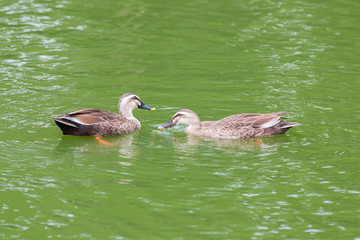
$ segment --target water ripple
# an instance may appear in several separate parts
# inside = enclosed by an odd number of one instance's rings
[[[38,111],[39,108],[47,109],[51,108],[49,100],[55,98],[57,92],[69,91],[66,87],[56,83],[63,76],[60,74],[55,74],[51,71],[59,71],[56,69],[69,65],[68,58],[61,53],[68,50],[68,44],[62,42],[56,38],[47,36],[46,32],[51,31],[60,31],[64,28],[67,17],[63,16],[59,18],[51,15],[52,9],[48,3],[35,3],[31,1],[24,0],[1,7],[0,12],[4,13],[1,18],[3,24],[0,30],[5,33],[0,36],[0,40],[5,40],[6,44],[2,46],[2,55],[4,59],[0,71],[0,75],[2,79],[0,86],[2,90],[0,94],[4,100],[0,103],[3,113],[1,117],[3,129],[11,129],[15,128],[20,129],[27,125],[33,125],[25,121],[27,112],[32,111]],[[39,124],[42,120],[45,114],[35,115]],[[66,4],[65,0],[62,4]]]

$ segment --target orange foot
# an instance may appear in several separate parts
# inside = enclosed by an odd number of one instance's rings
[[[259,144],[262,143],[261,139],[256,139],[255,142],[255,144]]]
[[[99,137],[96,137],[94,138],[102,144],[110,146],[115,146],[115,145],[104,140]]]

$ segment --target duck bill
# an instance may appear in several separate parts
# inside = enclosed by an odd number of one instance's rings
[[[149,110],[153,111],[157,109],[152,107],[151,107],[147,105],[142,102],[141,101],[141,105],[137,108],[146,109],[144,110]]]
[[[170,121],[166,123],[159,126],[158,129],[159,129],[162,130],[160,129],[170,128],[176,125],[175,124],[171,119]]]

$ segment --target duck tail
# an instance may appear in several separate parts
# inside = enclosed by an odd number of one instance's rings
[[[74,128],[78,128],[79,124],[77,124],[77,123],[66,118],[52,118],[52,119],[61,129],[64,126],[72,127]]]
[[[302,125],[302,124],[294,122],[282,122],[285,124],[280,127],[283,128],[290,128],[298,125]]]
[[[62,131],[64,135],[74,135],[73,133],[78,131],[79,125],[75,122],[73,122],[68,119],[64,118],[56,119],[58,118],[52,118],[52,119],[58,126]]]

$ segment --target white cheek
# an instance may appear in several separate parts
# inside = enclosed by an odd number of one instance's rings
[[[187,122],[185,118],[180,118],[177,122],[177,124],[187,124]]]

